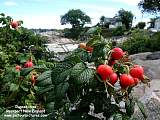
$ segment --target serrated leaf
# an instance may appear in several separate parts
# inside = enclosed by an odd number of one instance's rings
[[[68,90],[69,85],[66,81],[66,83],[62,83],[56,86],[55,90],[56,98],[63,98],[64,97],[67,90]]]
[[[14,79],[14,73],[13,72],[9,72],[11,73],[6,74],[4,78],[4,81],[10,81]]]
[[[54,85],[50,85],[46,87],[38,87],[37,93],[40,94],[41,94],[45,93],[54,89]]]
[[[95,36],[92,38],[87,42],[87,46],[96,46],[101,43],[101,40],[99,36],[97,36],[99,35]]]
[[[146,120],[147,117],[145,109],[143,103],[141,101],[137,100],[136,102],[140,110],[143,115],[143,116]]]
[[[52,83],[51,77],[48,78],[37,83],[36,85],[41,87],[49,85],[53,84]]]
[[[36,69],[41,69],[48,70],[47,66],[44,64],[40,64],[42,65],[37,65],[33,67]]]
[[[94,73],[92,69],[88,68],[84,70],[79,76],[76,81],[78,85],[79,84],[88,84],[92,81],[89,81],[94,79]]]
[[[75,78],[79,76],[81,74],[79,73],[83,73],[81,72],[85,69],[85,65],[82,63],[78,63],[72,68],[71,75],[70,73],[71,77]]]
[[[70,73],[71,69],[73,66],[72,64],[66,63],[65,62],[63,63],[57,64],[56,67],[53,68],[52,71],[51,75],[52,83],[56,85],[60,83],[61,83],[66,80]]]
[[[108,53],[110,49],[108,47],[107,49],[106,43],[102,43],[94,47],[94,50],[92,54],[92,59],[91,57],[92,61],[98,60],[96,59],[100,58],[103,58],[104,60],[107,53]]]
[[[113,120],[123,120],[122,115],[120,114],[114,114],[113,116]]]
[[[14,91],[18,90],[19,86],[19,85],[12,83],[10,85],[10,91]]]
[[[84,60],[84,62],[89,60],[91,56],[89,55],[91,54],[87,54],[89,53],[85,50],[77,48],[76,50],[75,48],[75,50],[71,52],[70,56],[73,55],[77,55],[83,62]]]
[[[51,72],[53,71],[50,70],[48,71],[46,71],[41,74],[37,79],[38,82],[45,80],[51,77]]]
[[[81,62],[81,60],[79,56],[75,54],[72,55],[67,57],[66,57],[63,62],[73,65],[77,64],[77,63]]]
[[[25,76],[29,74],[34,68],[23,68],[20,73],[21,76]]]
[[[98,32],[100,28],[98,27],[93,27],[89,29],[86,33],[87,35],[94,34]]]

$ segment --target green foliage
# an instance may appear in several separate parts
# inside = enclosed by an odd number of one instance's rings
[[[138,5],[142,10],[142,12],[155,13],[156,13],[160,12],[160,0],[141,0]]]
[[[123,9],[122,9],[118,11],[118,17],[121,19],[122,23],[123,24],[124,24],[127,30],[131,28],[134,15],[133,14],[131,11],[126,11]]]
[[[78,38],[80,34],[83,30],[84,25],[87,24],[91,23],[91,21],[90,17],[83,12],[79,9],[71,9],[73,10],[69,10],[65,15],[61,16],[61,24],[63,25],[68,24],[72,25],[72,28],[71,29],[67,29],[64,31],[64,35],[69,38],[78,39]]]
[[[146,23],[144,22],[140,22],[135,26],[140,29],[144,29],[144,28],[146,25]]]
[[[48,69],[54,66],[54,63],[46,62],[50,58],[45,55],[48,54],[48,53],[45,46],[46,38],[36,34],[31,31],[27,29],[22,27],[21,25],[16,29],[11,28],[10,24],[13,19],[9,16],[5,16],[5,14],[1,13],[0,16],[0,70],[0,110],[3,106],[5,108],[4,112],[5,114],[5,110],[16,109],[12,106],[16,105],[27,106],[36,106],[37,104],[37,99],[35,94],[36,92],[37,87],[33,85],[35,85],[34,81],[32,80],[33,74],[35,77],[35,79],[43,72]],[[35,66],[32,68],[24,68],[24,64],[31,58]],[[47,79],[46,84],[42,83],[39,83],[40,86],[52,84],[52,80],[50,84],[48,80]],[[3,115],[4,114],[0,115],[0,119],[4,119]],[[16,70],[16,66],[20,66],[20,69]],[[20,21],[18,21],[22,24],[24,22]],[[40,91],[42,94],[43,92]]]
[[[114,29],[113,28],[112,36],[120,36],[124,35],[124,33],[126,30],[124,26],[120,26],[118,27]]]
[[[159,43],[160,37],[160,32],[155,33],[151,34],[149,31],[145,30],[141,30],[135,29],[137,30],[133,30],[131,33],[131,34],[127,40],[120,45],[120,47],[121,47],[125,50],[129,52],[129,54],[133,54],[143,52],[150,52],[159,51],[160,49],[159,47],[160,43],[159,45],[160,41]]]
[[[88,16],[83,12],[79,9],[71,9],[73,10],[69,10],[65,15],[61,16],[61,24],[63,25],[68,23],[72,25],[72,28],[76,28],[83,27],[86,23],[90,23],[91,21],[90,17]]]

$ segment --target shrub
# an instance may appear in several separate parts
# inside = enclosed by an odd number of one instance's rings
[[[144,28],[146,25],[146,23],[144,22],[140,22],[135,26],[138,27],[140,29],[144,29]]]
[[[151,40],[150,33],[148,31],[144,30],[140,30],[136,29],[136,30],[131,31],[131,34],[127,40],[120,45],[123,49],[129,52],[129,54],[133,54],[141,52],[146,52],[151,51],[151,43],[152,45]]]
[[[120,26],[118,27],[114,29],[113,28],[112,36],[120,36],[124,35],[125,30],[126,30],[124,26]]]

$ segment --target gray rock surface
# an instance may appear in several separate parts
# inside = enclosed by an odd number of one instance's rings
[[[130,60],[131,59],[133,63],[141,65],[144,67],[145,74],[151,79],[150,86],[150,87],[145,86],[147,85],[140,84],[134,88],[133,95],[134,97],[138,99],[144,104],[146,113],[147,115],[147,119],[145,120],[156,120],[160,120],[160,52],[155,52],[153,53],[149,52],[145,52],[147,53],[143,53],[132,55],[130,56]],[[135,114],[134,112],[133,118],[137,119],[138,120],[144,120],[146,119],[144,119],[142,114],[138,108],[137,106],[135,109]]]

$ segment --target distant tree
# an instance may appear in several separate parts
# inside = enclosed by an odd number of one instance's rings
[[[100,19],[100,25],[104,26],[105,20],[105,16],[101,16]]]
[[[142,12],[155,13],[160,12],[160,0],[141,0],[138,5],[142,10]]]
[[[144,29],[144,28],[146,25],[146,23],[144,22],[140,22],[135,26],[138,27],[140,29]]]
[[[85,24],[90,23],[91,23],[91,18],[79,9],[73,9],[71,10],[70,10],[65,14],[61,16],[61,24],[63,25],[67,24],[71,24],[72,26],[72,28],[79,28],[84,26]]]
[[[67,30],[66,33],[64,33],[66,37],[76,39],[78,39],[79,36],[83,30],[85,24],[90,23],[91,23],[91,18],[79,9],[73,9],[71,10],[70,10],[65,14],[61,16],[61,21],[60,21],[62,25],[68,24],[72,25],[72,28]]]
[[[122,22],[122,24],[124,24],[126,28],[126,29],[130,29],[132,25],[133,18],[134,16],[131,11],[125,11],[124,9],[120,9],[122,10],[119,10],[117,15],[116,16],[120,18]]]

